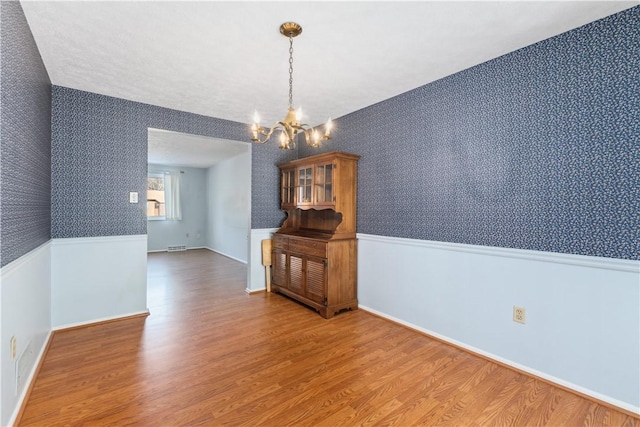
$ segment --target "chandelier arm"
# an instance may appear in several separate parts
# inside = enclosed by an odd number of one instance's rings
[[[304,129],[308,130],[308,131],[312,132],[317,129],[307,124],[299,124],[294,126],[292,126],[301,130]],[[327,134],[322,134],[322,138],[324,139],[330,139],[330,137],[328,138],[325,135]]]
[[[263,141],[259,138],[253,138],[253,141],[257,143],[263,144],[269,141],[270,138],[274,132],[275,131],[279,129],[278,123],[279,124],[283,124],[280,122],[275,122],[272,127],[267,130],[267,128],[261,127],[258,128],[257,131],[260,135],[264,135],[265,137]]]
[[[312,127],[307,124],[292,124],[291,127],[300,131],[304,131],[306,135],[308,132],[312,133],[317,130],[314,128],[316,127]],[[327,134],[326,133],[318,133],[318,136],[319,140],[327,140],[331,139],[331,136]],[[315,147],[319,146],[316,144],[311,145]]]
[[[303,134],[304,132],[305,140],[307,144],[308,145],[313,147],[309,134],[308,130],[303,128],[302,127]]]
[[[317,141],[310,137],[309,133],[311,132],[312,133],[314,129],[310,128],[311,129],[302,129],[302,132],[303,130],[305,136],[305,140],[308,146],[315,148],[319,147],[319,140]]]

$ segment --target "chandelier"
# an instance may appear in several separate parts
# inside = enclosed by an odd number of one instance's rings
[[[302,112],[301,108],[295,109],[293,105],[293,38],[301,34],[302,28],[299,24],[292,22],[288,22],[280,25],[280,33],[289,38],[289,105],[287,113],[283,120],[275,123],[271,128],[265,128],[260,125],[260,118],[256,110],[254,117],[254,122],[251,127],[252,135],[252,141],[258,143],[266,143],[270,138],[274,132],[279,131],[279,147],[282,149],[295,149],[296,137],[299,132],[303,132],[307,144],[312,147],[318,147],[320,142],[331,138],[330,134],[332,127],[332,122],[329,118],[324,127],[324,133],[322,134],[316,129],[305,124],[299,123],[302,119]]]

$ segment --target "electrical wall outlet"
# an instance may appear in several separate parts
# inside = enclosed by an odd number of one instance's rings
[[[513,306],[513,321],[518,323],[525,324],[526,322],[526,311],[524,307]]]

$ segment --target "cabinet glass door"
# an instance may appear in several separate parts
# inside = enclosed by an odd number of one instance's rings
[[[298,195],[297,204],[312,204],[312,167],[307,168],[302,168],[298,169]]]
[[[316,204],[332,204],[335,202],[334,197],[334,184],[333,180],[334,176],[334,164],[324,164],[322,165],[316,165],[315,194]]]
[[[295,170],[282,170],[281,195],[281,203],[283,207],[295,205]]]

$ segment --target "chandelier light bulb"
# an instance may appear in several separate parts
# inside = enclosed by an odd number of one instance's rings
[[[302,109],[300,106],[296,111],[296,120],[298,123],[302,121],[303,114]]]
[[[329,118],[326,123],[325,126],[325,136],[327,136],[328,137],[332,129],[333,125],[331,118]]]
[[[255,125],[259,125],[260,121],[260,117],[257,111],[257,109],[254,113],[254,123]]]

